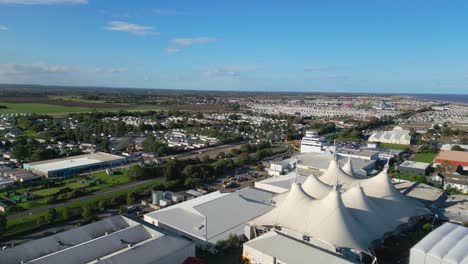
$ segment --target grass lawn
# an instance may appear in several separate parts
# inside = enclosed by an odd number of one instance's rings
[[[414,161],[430,163],[434,160],[437,154],[433,153],[418,153],[410,160]]]
[[[68,107],[64,106],[54,105],[35,103],[0,103],[0,105],[3,105],[9,108],[5,109],[0,109],[0,114],[11,113],[37,113],[39,114],[50,113],[77,112],[88,112],[93,110],[91,108],[81,107]]]
[[[157,110],[161,110],[157,106],[153,106],[149,105],[145,106],[140,106],[121,108],[98,108],[96,109],[88,107],[74,107],[55,105],[36,103],[4,103],[0,102],[0,106],[1,105],[8,107],[5,109],[0,109],[0,114],[21,113],[53,114],[69,113],[90,112],[94,111],[105,112],[111,112],[123,110],[132,111]]]
[[[425,176],[420,175],[406,174],[405,173],[395,172],[394,175],[397,178],[406,180],[416,182],[426,183],[428,182]]]
[[[407,145],[391,144],[387,143],[381,143],[380,146],[381,148],[388,149],[402,150],[406,150],[409,149],[409,146]]]
[[[115,186],[128,183],[132,181],[131,180],[130,178],[124,175],[126,170],[122,169],[118,169],[113,171],[113,175],[109,175],[104,171],[96,172],[89,175],[91,178],[98,179],[105,182],[104,184],[98,184],[100,185],[104,185]]]
[[[56,95],[58,96],[48,96],[48,98],[55,100],[73,101],[76,102],[94,103],[105,103],[105,101],[103,100],[92,100],[84,99],[76,96],[72,96],[60,95],[62,96]]]
[[[126,190],[116,192],[81,201],[69,203],[60,207],[56,208],[58,217],[57,216],[57,221],[63,220],[63,213],[62,213],[65,208],[75,209],[80,208],[87,204],[94,203],[104,200],[110,201],[114,197],[121,195],[125,195],[130,192],[140,193],[146,189],[151,188],[164,182],[164,179],[160,179],[153,182],[148,183],[141,186],[130,188]],[[7,230],[5,233],[0,235],[0,237],[11,236],[18,233],[24,233],[24,232],[39,228],[45,225],[47,223],[38,223],[37,220],[40,216],[46,217],[48,213],[46,210],[45,212],[37,213],[32,215],[19,218],[13,220],[9,220],[7,224]]]
[[[87,184],[83,184],[77,181],[73,182],[71,182],[59,187],[50,188],[46,188],[41,190],[33,191],[32,193],[33,195],[46,196],[52,195],[57,193],[60,189],[67,188],[75,189],[85,187],[87,186]]]
[[[64,188],[76,189],[84,187],[87,191],[92,192],[100,191],[106,189],[131,182],[130,178],[124,175],[126,171],[123,169],[115,169],[113,175],[107,175],[104,171],[92,173],[88,176],[95,179],[99,179],[103,182],[94,186],[90,186],[86,183],[79,182],[79,177],[70,178],[63,181],[65,184],[61,186],[49,188],[45,188],[33,191],[30,192],[33,195],[41,196],[41,198],[20,203],[18,205],[27,210],[47,205],[48,196],[54,195]],[[22,189],[13,190],[19,193],[21,193],[29,191],[29,188],[22,188]],[[0,192],[0,197],[6,196],[7,191],[2,191],[4,192]]]

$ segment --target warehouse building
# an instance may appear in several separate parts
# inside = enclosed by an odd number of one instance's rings
[[[253,188],[245,188],[232,193],[222,193],[218,191],[214,192],[153,212],[144,215],[144,220],[147,222],[171,231],[194,241],[198,246],[214,251],[214,247],[219,240],[225,240],[231,234],[240,236],[244,234],[244,227],[246,222],[266,213],[275,207],[271,204],[272,193],[266,191]]]
[[[60,177],[77,174],[92,170],[105,168],[123,164],[128,160],[124,157],[101,152],[95,153],[51,160],[42,161],[24,164],[23,168],[34,173],[48,178],[51,177]]]
[[[420,175],[425,176],[429,174],[430,165],[432,165],[430,163],[411,161],[405,161],[403,162],[397,166],[397,170],[402,173],[410,174],[415,175]]]
[[[118,215],[96,222],[29,242],[4,250],[0,254],[0,264],[37,263],[59,264],[104,263],[130,263],[134,264],[153,263],[167,264],[182,263],[189,257],[195,256],[195,244],[187,239],[185,239],[171,234],[161,229],[141,221]]]
[[[447,172],[448,171],[454,172],[457,170],[458,166],[468,166],[468,152],[460,151],[444,150],[446,151],[440,151],[440,152],[436,157],[434,161],[435,165],[439,165],[445,167]]]
[[[410,132],[409,130],[405,130],[400,127],[396,126],[393,130],[389,131],[378,132],[374,133],[369,137],[368,141],[371,142],[387,143],[392,144],[406,145],[410,145],[411,141],[411,137]]]

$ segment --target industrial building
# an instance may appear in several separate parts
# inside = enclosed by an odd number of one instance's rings
[[[97,152],[97,153],[75,156],[59,159],[49,160],[23,164],[24,169],[36,174],[49,178],[50,177],[60,177],[77,174],[92,170],[105,168],[123,164],[128,160],[124,157],[101,152]]]
[[[392,144],[406,145],[410,145],[411,141],[411,137],[410,132],[409,130],[405,130],[400,127],[396,126],[393,130],[389,131],[385,131],[373,133],[369,138],[368,141],[371,142],[387,143]]]
[[[415,245],[411,248],[409,264],[420,264],[443,263],[457,264],[468,263],[468,228],[458,225],[450,223],[445,223],[430,233]]]
[[[227,239],[230,234],[241,236],[244,232],[244,223],[266,213],[275,207],[271,204],[272,193],[266,191],[253,188],[245,188],[232,193],[222,193],[218,191],[214,192],[153,212],[144,215],[144,220],[149,223],[166,229],[193,240],[199,246],[214,251],[214,247],[217,241]]]
[[[253,240],[246,242],[243,246],[243,258],[251,263],[274,264],[280,263],[297,264],[301,264],[305,263],[304,260],[314,260],[310,263],[344,264],[356,263],[346,259],[338,254],[330,252],[299,239],[292,237],[280,232],[274,230]]]
[[[423,162],[409,161],[409,160],[403,162],[397,166],[397,170],[402,173],[417,175],[427,176],[429,173],[430,165],[432,164]]]
[[[184,238],[168,233],[168,232],[139,220],[132,219],[120,215],[107,218],[103,220],[29,242],[1,251],[0,256],[0,263],[5,264],[32,263],[62,264],[101,263],[130,263],[135,264],[158,263],[162,264],[183,263],[186,259],[195,255],[195,247],[194,243]]]
[[[461,151],[444,150],[439,153],[434,160],[434,164],[439,165],[445,167],[447,171],[451,171],[454,172],[457,170],[458,166],[468,166],[468,152],[462,151]]]

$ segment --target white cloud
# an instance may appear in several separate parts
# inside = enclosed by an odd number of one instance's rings
[[[43,74],[58,73],[62,73],[62,74],[71,72],[73,70],[67,66],[56,66],[44,64],[0,64],[0,75],[34,75]]]
[[[87,4],[89,0],[0,0],[0,4],[9,4],[28,5],[44,5],[63,4]]]
[[[312,72],[323,71],[327,71],[335,69],[335,67],[329,66],[305,66],[304,69],[305,72]]]
[[[153,27],[149,26],[144,26],[121,21],[110,21],[107,27],[104,27],[104,29],[114,31],[118,31],[131,33],[137,35],[143,36],[144,35],[159,35],[159,32],[157,32],[153,31]]]
[[[89,70],[90,73],[107,74],[117,74],[129,72],[127,68],[96,68],[94,69]]]
[[[238,78],[242,75],[255,69],[255,67],[243,65],[229,65],[225,66],[212,66],[203,71],[202,70],[202,74],[208,77],[221,77]]]
[[[195,38],[177,38],[173,39],[173,42],[176,44],[183,46],[189,46],[195,44],[199,44],[213,42],[218,40],[217,38],[209,37],[197,37]]]
[[[0,25],[0,31],[4,31],[8,30],[8,27],[4,26],[5,25]]]
[[[167,48],[166,51],[166,53],[178,53],[180,50],[176,48]]]

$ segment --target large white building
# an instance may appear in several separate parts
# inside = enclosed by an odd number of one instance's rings
[[[321,153],[326,151],[326,147],[330,146],[330,143],[323,137],[319,136],[318,132],[316,131],[306,131],[306,135],[302,138],[301,143],[301,153],[317,152]]]
[[[196,198],[144,215],[144,220],[149,223],[171,231],[191,239],[199,246],[213,251],[217,241],[227,239],[230,234],[241,236],[244,232],[244,224],[249,221],[275,208],[271,203],[273,193],[253,188],[247,188],[231,193],[222,193],[218,191]]]
[[[459,264],[468,263],[468,228],[458,225],[450,223],[446,223],[430,233],[410,249],[410,259],[409,264],[429,264],[436,263]]]
[[[396,126],[393,130],[389,131],[383,131],[374,133],[369,137],[368,141],[371,142],[388,143],[390,144],[409,145],[411,144],[411,138],[410,131],[408,130],[404,130],[400,127]]]
[[[247,223],[245,234],[255,245],[255,240],[262,240],[262,235],[275,236],[270,232],[280,232],[290,237],[291,246],[299,241],[308,244],[312,250],[317,247],[327,251],[331,255],[337,254],[352,261],[357,261],[366,256],[373,256],[372,249],[378,246],[381,240],[397,230],[400,226],[431,213],[420,202],[404,195],[396,189],[386,171],[388,167],[376,176],[365,179],[356,177],[345,172],[333,159],[326,172],[318,178],[314,175],[308,176],[303,184],[298,183],[293,180],[290,191],[282,194],[275,198],[276,207],[267,213]],[[261,258],[270,253],[266,252],[259,253],[258,247],[253,247],[254,251],[244,246],[244,258],[248,259],[253,263],[262,263]],[[286,263],[295,263],[290,259],[286,259],[278,256],[278,259]],[[333,258],[338,263],[342,263],[337,256],[326,256]]]

